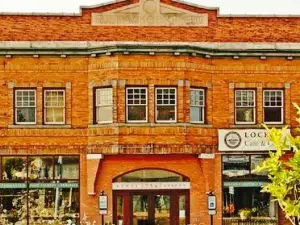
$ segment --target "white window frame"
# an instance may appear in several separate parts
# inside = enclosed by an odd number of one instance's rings
[[[265,124],[283,124],[284,120],[284,94],[283,90],[277,89],[266,89],[268,90],[263,90],[263,120]],[[265,92],[273,92],[271,91],[280,92],[281,92],[282,102],[282,106],[265,106]],[[281,108],[281,121],[279,122],[265,122],[265,114],[264,112],[265,108]]]
[[[143,123],[148,121],[148,88],[146,87],[126,87],[126,122],[131,123]],[[146,99],[145,98],[146,102],[145,104],[129,104],[128,101],[129,100],[128,97],[128,90],[130,89],[134,90],[137,89],[143,89],[147,91],[145,91]],[[145,106],[146,108],[146,119],[144,120],[129,120],[128,117],[128,107],[130,106]]]
[[[113,112],[114,108],[113,99],[113,88],[111,87],[99,87],[95,89],[95,123],[98,124],[102,124],[113,123]],[[112,120],[104,121],[98,121],[97,110],[98,107],[112,107]],[[107,91],[105,90],[110,90],[111,92],[111,103],[107,104],[98,104],[98,93],[100,93],[100,91]]]
[[[235,89],[234,102],[235,120],[235,124],[242,124],[240,125],[246,124],[244,125],[256,124],[256,90],[246,89],[237,89],[236,91]],[[237,96],[237,92],[240,91],[253,92],[253,101],[254,105],[252,106],[237,106],[237,102],[236,100]],[[253,122],[241,122],[237,121],[237,108],[253,108]]]
[[[14,110],[15,112],[15,124],[21,125],[21,124],[25,125],[29,125],[36,124],[36,119],[37,117],[36,112],[37,114],[36,98],[36,90],[34,89],[15,89],[15,94],[14,92],[15,98]],[[34,104],[35,112],[35,121],[33,122],[18,122],[17,119],[17,108],[32,108],[30,107],[34,108],[31,106],[17,106],[17,92],[22,92],[25,91],[34,91],[35,105]]]
[[[43,107],[44,115],[44,124],[51,125],[60,125],[65,124],[66,111],[66,107],[65,100],[66,102],[65,90],[63,89],[47,89],[45,90],[44,91],[44,109]],[[46,103],[46,95],[47,97],[46,93],[49,92],[59,92],[59,91],[63,92],[64,101],[62,102],[64,103],[63,107],[60,108],[63,108],[63,122],[46,122],[46,109],[48,108],[52,108],[48,106],[47,108]]]
[[[190,123],[195,123],[204,124],[205,122],[205,108],[206,100],[205,89],[201,88],[191,88],[190,91],[190,114],[191,116],[191,107],[196,107],[201,108],[202,113],[203,117],[202,116],[202,121],[198,120],[200,121],[193,121],[190,116]],[[192,91],[196,91],[204,93],[203,94],[203,105],[192,105],[191,99],[192,95]]]
[[[176,123],[177,121],[177,88],[175,87],[156,87],[155,90],[155,122],[160,123]],[[175,104],[157,104],[158,99],[157,96],[157,90],[160,90],[158,89],[163,90],[168,89],[172,90],[171,89],[175,90]],[[157,111],[158,106],[174,106],[175,108],[175,119],[173,120],[158,120],[158,109]]]

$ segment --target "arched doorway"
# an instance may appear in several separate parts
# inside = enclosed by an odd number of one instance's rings
[[[190,185],[189,178],[174,172],[158,169],[143,169],[129,172],[117,177],[113,181],[113,210],[114,224],[121,225],[185,225],[189,224],[189,201]]]

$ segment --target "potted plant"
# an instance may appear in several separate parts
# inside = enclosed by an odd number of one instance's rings
[[[244,220],[249,219],[251,217],[251,213],[252,213],[251,209],[247,208],[243,208],[239,210],[239,214],[241,219]]]

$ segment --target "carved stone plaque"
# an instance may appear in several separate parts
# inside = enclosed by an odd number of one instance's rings
[[[208,15],[203,13],[196,13],[164,4],[157,0],[140,0],[140,3],[133,4],[109,11],[101,13],[92,13],[92,25],[95,26],[208,26]]]

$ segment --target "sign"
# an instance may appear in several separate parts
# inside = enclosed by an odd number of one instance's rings
[[[234,187],[233,186],[229,186],[229,194],[234,194]]]
[[[99,210],[100,215],[106,215],[107,213],[108,204],[108,200],[107,195],[100,195],[98,199],[99,200],[98,204]]]
[[[178,26],[191,27],[208,26],[208,13],[197,13],[162,3],[158,0],[140,0],[138,3],[132,4],[115,9],[103,12],[92,13],[92,17],[91,24],[93,26]]]
[[[216,196],[214,195],[209,195],[208,198],[208,209],[211,210],[215,210],[216,208]]]
[[[266,181],[225,181],[224,183],[224,187],[229,187],[229,191],[232,186],[232,188],[237,187],[260,187],[269,182]]]
[[[268,139],[268,134],[266,130],[264,129],[219,129],[218,132],[218,137],[219,151],[263,151],[276,150],[275,146]],[[285,135],[289,134],[291,129],[287,129]]]
[[[216,210],[209,210],[208,213],[210,215],[216,215]]]
[[[190,189],[190,182],[114,182],[113,185],[112,189],[115,190],[156,190],[161,189],[159,190],[172,189]]]
[[[0,189],[20,189],[27,188],[27,183],[0,183]]]
[[[78,188],[79,186],[79,184],[74,182],[75,183],[31,183],[29,184],[29,188]]]

